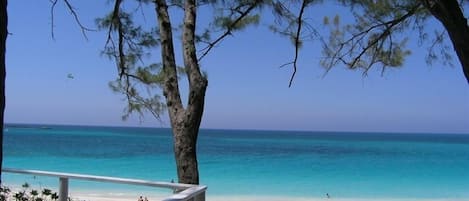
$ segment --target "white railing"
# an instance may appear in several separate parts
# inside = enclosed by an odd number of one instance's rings
[[[67,201],[68,197],[69,179],[86,180],[88,181],[103,182],[136,185],[163,188],[173,189],[176,193],[168,197],[163,199],[163,201],[185,201],[193,199],[195,201],[205,201],[205,192],[208,186],[200,185],[182,184],[178,183],[164,182],[158,182],[142,180],[121,178],[113,177],[99,176],[79,174],[56,172],[43,171],[35,170],[23,170],[19,169],[3,168],[2,171],[4,172],[22,174],[29,174],[41,176],[59,177],[59,201]]]

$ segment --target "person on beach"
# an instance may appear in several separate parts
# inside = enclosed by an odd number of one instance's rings
[[[326,192],[326,196],[329,200],[331,198],[329,194],[327,193]]]
[[[144,201],[142,196],[140,196],[138,200],[139,201]]]
[[[144,201],[148,201],[147,196],[146,198],[145,196]]]

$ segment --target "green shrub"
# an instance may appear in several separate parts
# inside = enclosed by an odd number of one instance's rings
[[[40,191],[34,189],[30,189],[30,184],[26,183],[22,185],[22,189],[17,192],[12,192],[12,191],[9,187],[3,186],[0,187],[0,201],[54,201],[58,200],[59,197],[57,192],[53,192],[52,190],[45,188]],[[68,200],[72,200],[69,197]]]

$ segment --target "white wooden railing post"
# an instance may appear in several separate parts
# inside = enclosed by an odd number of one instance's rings
[[[59,180],[59,201],[67,201],[68,197],[68,178],[64,177],[60,177]]]

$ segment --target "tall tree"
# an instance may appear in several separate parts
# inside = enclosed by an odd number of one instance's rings
[[[184,18],[182,40],[184,65],[189,81],[189,100],[185,109],[182,103],[178,83],[176,66],[172,34],[172,28],[168,12],[168,7],[165,1],[161,0],[155,1],[159,27],[160,31],[160,37],[162,48],[161,55],[163,62],[163,70],[164,78],[163,93],[166,98],[166,104],[168,108],[170,118],[174,137],[174,146],[179,182],[184,183],[199,183],[199,179],[196,152],[196,147],[199,128],[204,108],[205,94],[208,82],[206,78],[202,74],[196,56],[195,40],[196,16],[196,5],[194,0],[187,0],[184,4]]]
[[[139,0],[140,6],[145,5],[154,6],[157,25],[150,28],[134,24],[133,15],[122,8],[123,0],[116,0],[113,11],[107,16],[97,20],[99,28],[108,30],[108,40],[104,53],[116,61],[119,71],[119,79],[109,85],[113,90],[124,94],[127,99],[127,103],[125,118],[131,113],[135,112],[143,115],[144,111],[148,111],[157,118],[167,108],[173,133],[174,149],[179,183],[199,184],[198,162],[196,153],[198,133],[204,110],[205,94],[208,83],[207,78],[201,70],[198,62],[218,43],[233,32],[258,21],[258,15],[249,15],[252,10],[259,6],[262,1],[258,0],[234,1],[198,1],[192,0],[168,2],[164,0]],[[205,5],[218,6],[226,9],[220,9],[212,24],[216,28],[222,30],[220,36],[214,40],[210,40],[209,27],[200,34],[196,34],[197,16],[198,8]],[[183,62],[183,67],[179,67],[176,63],[176,57],[174,45],[176,27],[180,27]],[[151,53],[155,48],[160,46],[161,62],[140,66],[143,56]],[[178,26],[174,26],[169,13],[170,6],[183,11],[182,23]],[[187,103],[183,104],[179,80],[182,75],[186,75],[188,86]],[[165,96],[164,102],[157,93],[161,93]],[[203,41],[206,45],[196,45]]]
[[[125,94],[127,102],[124,118],[135,112],[141,115],[147,110],[158,119],[163,111],[168,111],[172,129],[179,182],[197,184],[199,181],[196,148],[199,128],[203,114],[205,95],[208,83],[207,78],[200,69],[199,62],[221,41],[235,31],[259,22],[259,13],[253,12],[257,8],[268,5],[276,16],[275,24],[270,28],[275,32],[288,37],[294,45],[295,55],[291,62],[287,63],[292,65],[294,70],[290,86],[296,71],[299,53],[304,37],[321,37],[308,20],[308,8],[323,1],[315,0],[291,1],[287,0],[242,0],[238,1],[194,0],[152,0],[137,0],[140,9],[144,6],[154,6],[154,12],[156,17],[154,26],[138,25],[134,19],[135,10],[129,12],[122,8],[123,0],[114,0],[114,10],[108,16],[97,20],[100,28],[108,30],[108,39],[104,53],[115,60],[119,70],[119,79],[109,85],[115,91]],[[410,28],[418,30],[425,39],[422,23],[432,15],[443,21],[451,37],[455,37],[453,45],[462,51],[460,59],[465,70],[464,57],[466,32],[455,28],[461,26],[467,28],[467,24],[462,25],[461,13],[452,16],[446,11],[456,8],[445,1],[423,1],[377,0],[358,1],[352,0],[339,0],[344,4],[351,7],[357,23],[341,27],[339,17],[333,19],[331,24],[326,17],[325,24],[331,25],[332,30],[329,40],[323,40],[325,58],[321,63],[329,69],[341,62],[352,69],[363,68],[365,75],[372,66],[381,65],[383,70],[387,67],[395,67],[403,65],[404,59],[410,52],[405,49],[406,36],[395,36]],[[199,7],[210,5],[215,14],[210,28],[197,29],[197,15]],[[162,61],[145,65],[143,61],[145,56],[154,52],[155,48],[159,51]],[[183,103],[179,79],[184,75],[188,79],[187,103]],[[183,66],[178,66],[174,46],[175,41],[181,41]],[[173,23],[169,9],[179,10],[172,15],[182,14],[181,23]],[[431,48],[429,56],[429,61],[437,57]],[[432,42],[437,45],[440,41],[441,33]],[[219,36],[212,40],[210,36],[218,30]]]
[[[6,68],[6,63],[5,59],[6,51],[6,41],[8,33],[7,26],[8,22],[7,9],[7,0],[0,0],[0,124],[0,180],[0,184],[2,183],[1,174],[2,167],[3,161],[3,143],[4,121],[5,98],[5,88]]]

